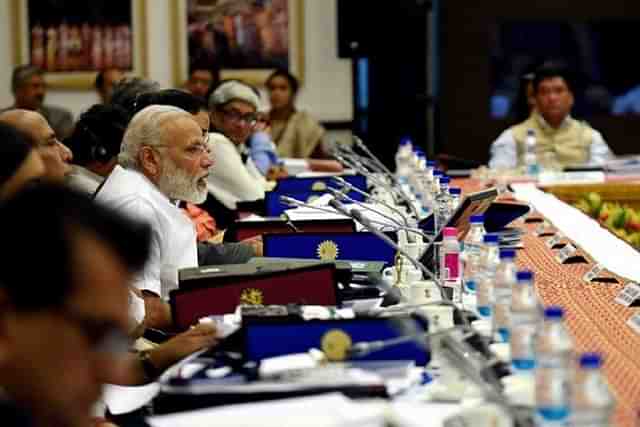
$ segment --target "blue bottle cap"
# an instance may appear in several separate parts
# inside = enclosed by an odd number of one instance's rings
[[[498,243],[498,235],[488,233],[490,234],[485,234],[484,239],[484,243]]]
[[[602,358],[600,354],[596,353],[585,353],[581,355],[579,362],[581,368],[588,369],[597,369],[601,367],[602,363]]]
[[[546,319],[562,319],[564,315],[564,311],[562,307],[556,306],[548,306],[550,307],[546,307],[544,311],[544,315]]]
[[[440,184],[449,184],[450,182],[450,178],[446,176],[442,175],[440,179]]]
[[[527,282],[532,280],[533,278],[533,274],[531,271],[525,270],[521,270],[523,271],[518,271],[516,274],[517,281],[520,282]]]
[[[438,170],[434,170],[433,173],[434,177],[442,177],[443,175],[442,171]]]
[[[449,189],[449,193],[452,195],[461,195],[461,189],[457,187],[450,187]]]
[[[432,160],[427,160],[426,165],[429,167],[434,168],[436,166],[436,162]]]
[[[534,279],[533,278],[533,272],[532,272],[528,270],[521,270],[516,273],[516,280],[519,282],[529,282]]]
[[[412,141],[410,137],[403,137],[400,141],[400,145],[402,146],[410,144],[412,144]]]
[[[515,250],[513,249],[501,249],[499,255],[500,259],[511,259],[515,258]]]
[[[479,224],[477,223],[483,224],[484,222],[484,215],[482,214],[475,214],[477,215],[472,215],[470,218],[470,223],[475,224]]]

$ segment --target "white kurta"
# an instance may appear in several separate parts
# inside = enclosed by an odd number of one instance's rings
[[[67,178],[67,184],[76,190],[89,195],[93,195],[105,178],[79,165],[72,165],[72,171]]]
[[[178,280],[178,270],[183,268],[198,267],[197,254],[196,231],[193,222],[141,173],[116,166],[96,196],[96,201],[103,203],[131,217],[148,223],[152,229],[150,258],[142,272],[134,280],[134,286],[141,290],[147,290],[166,298],[170,290],[177,288]]]
[[[252,201],[264,198],[266,189],[271,189],[273,185],[266,181],[250,158],[244,164],[237,146],[222,134],[216,133],[210,133],[210,142],[212,153],[215,164],[211,169],[208,179],[208,188],[210,193],[225,206],[230,209],[236,209],[237,201]]]

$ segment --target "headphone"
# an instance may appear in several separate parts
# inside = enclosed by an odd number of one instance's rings
[[[84,142],[90,145],[89,152],[89,156],[90,160],[99,162],[100,163],[108,163],[113,157],[117,156],[118,152],[112,152],[107,145],[102,144],[99,139],[89,128],[85,123],[82,123],[81,126],[82,131],[91,139]]]

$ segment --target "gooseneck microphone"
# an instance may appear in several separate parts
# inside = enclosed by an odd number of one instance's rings
[[[366,192],[359,189],[348,182],[341,177],[336,176],[331,178],[341,185],[343,194],[350,193],[348,192],[353,191],[364,196],[368,199],[380,204],[388,208],[400,216],[404,221],[406,226],[410,226],[406,217],[406,213],[393,206]]]
[[[366,218],[358,211],[353,208],[350,212],[351,217],[360,223],[369,231],[384,241],[390,246],[397,250],[401,254],[407,258],[416,268],[420,270],[436,284],[441,294],[442,299],[451,305],[454,303],[448,298],[440,280],[435,275],[435,274],[428,269],[420,262],[410,255],[395,242],[385,234],[381,232]]]
[[[399,222],[396,218],[388,214],[379,211],[361,202],[355,200],[338,190],[328,186],[327,190],[334,196],[334,200],[345,200],[351,203],[357,204],[365,209],[377,214],[396,224],[400,226],[409,226],[409,224],[403,224]]]
[[[301,231],[301,230],[297,228],[290,217],[287,212],[283,212],[280,216],[281,218],[285,220],[285,224],[292,229],[292,231],[296,232],[297,233]]]
[[[444,335],[447,335],[456,330],[463,329],[459,326],[428,333],[430,332],[425,332],[416,334],[397,336],[399,337],[383,340],[367,341],[357,342],[353,344],[349,350],[349,357],[363,357],[375,352],[376,352],[395,346],[410,342],[419,341],[425,339],[433,338]]]

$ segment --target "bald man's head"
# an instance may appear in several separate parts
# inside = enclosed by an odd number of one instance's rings
[[[52,181],[60,182],[71,172],[71,168],[69,164],[72,158],[71,151],[57,139],[56,134],[43,116],[36,112],[28,110],[18,109],[13,109],[0,114],[0,122],[13,126],[29,136],[40,155],[45,165],[45,178]]]

